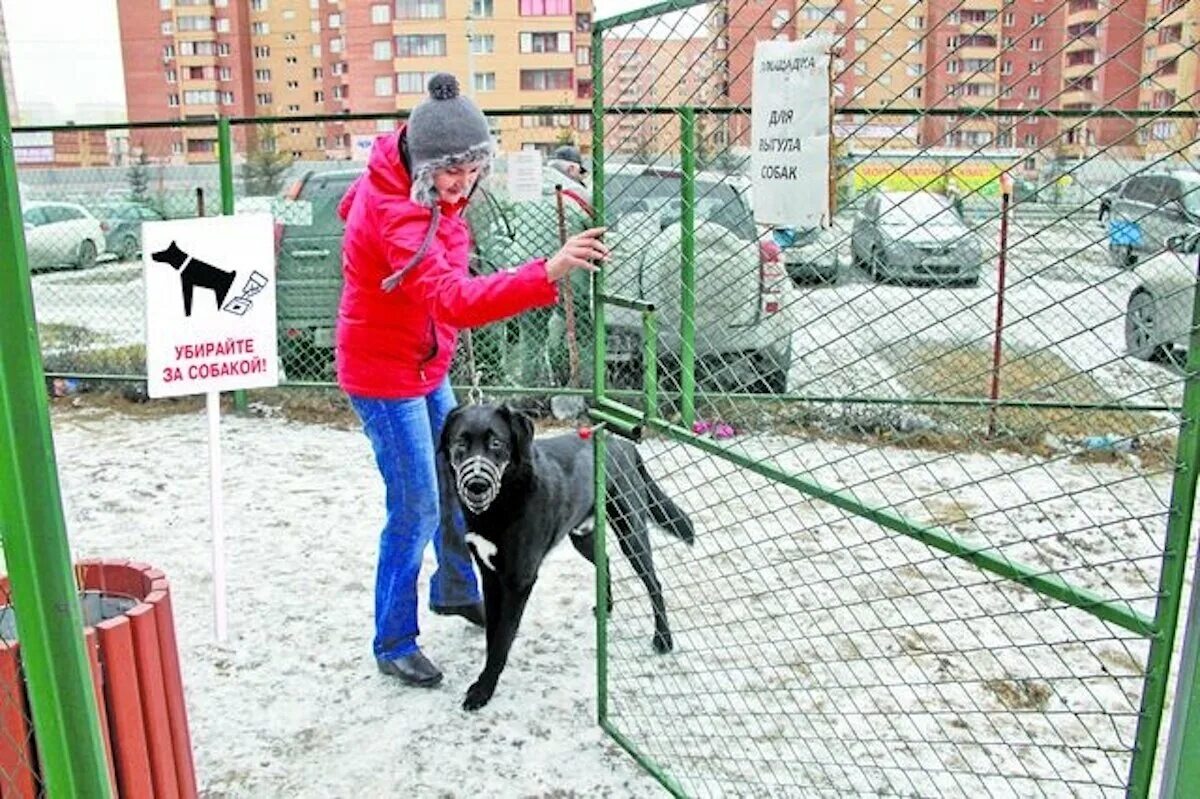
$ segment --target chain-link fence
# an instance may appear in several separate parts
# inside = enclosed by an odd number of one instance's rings
[[[645,402],[621,403],[601,391],[593,412],[615,432],[642,434],[647,467],[696,524],[695,545],[665,539],[654,559],[667,599],[676,652],[656,655],[643,583],[622,557],[610,556],[614,612],[601,622],[601,713],[603,725],[679,795],[1145,796],[1149,790],[1183,580],[1198,458],[1197,262],[1200,200],[1189,77],[1195,58],[1195,15],[1178,2],[1153,7],[1121,2],[768,4],[732,1],[708,4],[676,2],[600,22],[594,40],[597,191],[614,256],[600,283],[598,359],[632,358],[644,373]],[[754,223],[749,165],[754,42],[829,33],[834,216],[826,230],[767,229]],[[609,553],[628,545],[618,534],[623,497],[610,495],[603,540]],[[830,190],[815,180],[796,193]],[[1005,197],[1001,173],[1015,179]]]

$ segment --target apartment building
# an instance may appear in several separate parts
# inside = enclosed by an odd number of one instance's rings
[[[722,85],[731,104],[750,103],[754,44],[760,39],[802,37],[818,31],[834,34],[832,90],[835,106],[848,110],[835,119],[835,135],[858,149],[889,147],[1019,148],[1076,158],[1102,150],[1131,158],[1158,151],[1196,150],[1196,119],[1137,120],[1121,114],[1088,119],[1088,111],[1104,108],[1127,112],[1195,108],[1188,100],[1200,87],[1194,42],[1200,27],[1200,4],[1183,0],[1066,0],[917,0],[810,2],[803,0],[724,0],[709,31],[725,59]],[[1078,118],[1049,118],[1035,113],[1047,109],[1069,112]],[[745,143],[745,130],[734,130],[730,139]]]
[[[384,2],[340,2],[336,0],[117,0],[130,120],[206,120],[218,116],[296,117],[407,110],[425,97],[428,77],[439,70],[453,72],[485,110],[560,106],[580,108],[580,114],[533,114],[498,119],[496,132],[503,148],[538,147],[548,149],[567,139],[574,141],[589,122],[591,0],[388,0]],[[305,159],[340,159],[352,156],[352,131],[362,133],[363,123],[282,121],[273,127],[274,137],[266,141],[254,126],[237,127],[239,151],[263,145]],[[153,155],[191,162],[216,160],[216,127],[205,126],[142,136]],[[396,123],[382,119],[373,129],[390,131]]]
[[[680,154],[681,146],[679,116],[673,110],[683,106],[705,107],[722,104],[722,62],[710,39],[697,37],[670,39],[628,36],[606,39],[603,71],[606,106],[621,109],[605,117],[605,137],[610,151],[648,156],[659,154]],[[726,150],[728,122],[725,118],[702,115],[696,121],[698,150],[701,157]],[[647,114],[633,109],[659,107],[671,109]]]
[[[1138,142],[1147,155],[1160,155],[1166,153],[1183,153],[1193,159],[1200,158],[1200,124],[1196,121],[1200,103],[1195,98],[1200,89],[1200,57],[1196,50],[1196,42],[1200,34],[1200,3],[1183,0],[1147,0],[1147,20],[1154,23],[1156,30],[1147,34],[1142,43],[1141,77],[1138,102],[1139,111],[1157,113],[1168,110],[1189,112],[1187,117],[1177,119],[1153,118],[1139,120]]]
[[[590,46],[592,0],[397,0],[387,3],[347,3],[346,16],[348,27],[346,54],[349,67],[348,87],[355,112],[378,112],[410,109],[425,97],[429,76],[443,70],[460,76],[464,90],[485,110],[530,108],[531,114],[494,118],[494,132],[502,150],[532,148],[547,150],[567,141],[588,147],[592,90]],[[536,109],[549,106],[579,110],[569,113],[547,113]],[[395,123],[381,119],[379,129],[390,130]]]

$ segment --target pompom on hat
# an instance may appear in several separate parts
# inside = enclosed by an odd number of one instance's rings
[[[407,145],[412,164],[412,201],[435,208],[438,197],[433,186],[433,173],[440,169],[468,164],[478,164],[486,171],[494,152],[493,144],[487,120],[472,100],[461,95],[458,80],[449,73],[437,73],[428,82],[429,97],[414,108],[407,122]]]

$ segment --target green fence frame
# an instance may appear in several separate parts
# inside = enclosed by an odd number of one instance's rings
[[[0,530],[19,628],[22,664],[35,731],[43,786],[47,796],[106,797],[112,795],[91,672],[84,644],[83,617],[72,570],[56,466],[24,238],[7,101],[0,80],[0,266],[0,291],[7,309],[0,316]]]
[[[694,370],[695,334],[694,273],[696,110],[690,107],[607,106],[603,100],[604,32],[702,5],[704,0],[667,0],[652,6],[596,21],[592,29],[594,205],[599,225],[604,225],[604,116],[613,110],[638,114],[674,113],[680,120],[682,188],[681,208],[683,289],[680,330],[684,363],[680,391],[683,425],[671,424],[647,403],[642,411],[614,399],[604,386],[604,335],[594,336],[596,373],[591,416],[606,427],[638,438],[644,428],[732,463],[949,554],[1150,640],[1150,648],[1126,793],[1132,799],[1148,798],[1169,685],[1170,665],[1179,618],[1200,468],[1200,283],[1193,299],[1193,319],[1176,461],[1154,617],[1136,613],[1127,603],[1108,601],[1053,574],[968,545],[948,531],[914,522],[737,453],[692,432],[696,391]],[[687,794],[664,767],[645,754],[608,716],[607,625],[604,597],[607,590],[604,438],[610,431],[601,429],[595,439],[598,689],[599,724],[675,797]],[[1200,716],[1200,630],[1189,627],[1179,689],[1180,702],[1177,734],[1167,758],[1163,784],[1174,798],[1200,796]],[[593,296],[597,332],[603,330],[604,303],[629,304],[603,295],[603,275],[596,273]],[[1056,116],[1141,116],[1151,112],[1099,111],[1054,112]],[[795,397],[803,400],[905,404],[910,400]],[[749,108],[706,109],[705,113],[746,112]],[[1002,407],[1010,403],[961,400],[966,403]],[[1163,118],[1184,118],[1188,112],[1159,112]],[[1193,603],[1191,625],[1200,627],[1200,613]],[[842,113],[870,113],[872,109],[844,108]],[[645,390],[659,391],[648,374]],[[946,115],[960,112],[932,111]]]

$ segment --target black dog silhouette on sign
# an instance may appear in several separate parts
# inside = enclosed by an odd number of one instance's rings
[[[191,317],[193,296],[196,287],[207,288],[213,292],[218,310],[222,307],[236,276],[236,272],[221,269],[191,256],[179,248],[173,240],[167,248],[151,254],[153,260],[170,266],[179,272],[185,316]]]

